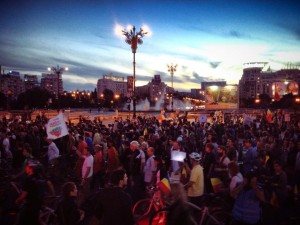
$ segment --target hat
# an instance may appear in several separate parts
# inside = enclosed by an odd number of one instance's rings
[[[191,152],[193,153],[189,154],[189,157],[194,160],[196,161],[200,161],[201,159],[201,155],[200,154],[196,152]]]

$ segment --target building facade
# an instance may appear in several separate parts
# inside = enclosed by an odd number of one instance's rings
[[[300,70],[294,68],[284,69],[277,71],[272,71],[270,68],[263,72],[264,65],[258,65],[248,67],[243,68],[243,74],[239,82],[239,93],[240,99],[258,98],[260,94],[266,94],[274,99],[276,90],[275,91],[277,84],[282,89],[290,83],[294,83],[298,88],[300,83]],[[295,91],[293,94],[297,93],[298,96],[299,91]],[[288,93],[281,90],[283,94]]]
[[[31,75],[25,74],[24,77],[25,91],[29,90],[35,87],[38,87],[39,85],[37,75]]]
[[[98,80],[97,84],[97,88],[98,98],[102,92],[103,93],[105,89],[109,89],[109,90],[113,91],[114,94],[125,95],[127,94],[127,82],[124,81],[124,77],[113,76],[112,74],[107,74],[109,75],[103,75],[103,78]]]
[[[24,92],[25,92],[25,87],[24,82],[21,78],[19,72],[16,72],[12,71],[7,74],[1,74],[0,77],[0,92],[4,93],[6,96],[12,99],[16,99],[18,96],[20,94]]]
[[[161,96],[166,94],[173,93],[175,89],[168,86],[163,82],[162,83],[160,75],[154,75],[154,78],[146,85],[136,87],[136,93],[137,97],[139,94],[140,96],[147,95],[150,97],[149,101],[156,101],[161,98]]]
[[[62,95],[64,90],[63,86],[63,82],[61,78],[60,77],[58,78],[56,74],[47,74],[43,73],[42,75],[41,82],[41,88],[43,88],[56,95],[56,94],[58,90],[59,95]]]

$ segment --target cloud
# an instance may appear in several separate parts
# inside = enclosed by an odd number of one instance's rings
[[[212,68],[215,69],[219,66],[221,62],[211,62],[209,63]]]
[[[240,39],[252,39],[252,38],[251,36],[240,32],[236,30],[230,30],[228,35],[231,37],[232,37]]]
[[[297,41],[300,41],[300,24],[290,24],[280,23],[277,25],[281,28],[282,28],[290,33],[294,36]]]

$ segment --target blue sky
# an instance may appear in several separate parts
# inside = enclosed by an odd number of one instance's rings
[[[173,63],[178,65],[177,70],[174,75],[174,87],[178,90],[189,90],[193,88],[200,88],[200,81],[225,80],[231,84],[237,84],[242,74],[243,63],[252,62],[268,62],[271,69],[277,70],[286,67],[287,63],[291,63],[296,66],[300,67],[300,4],[295,1],[264,0],[258,1],[242,0],[238,1],[228,0],[159,0],[136,1],[108,0],[42,0],[38,1],[2,0],[0,4],[0,64],[6,72],[11,70],[38,75],[47,71],[47,66],[69,66],[69,71],[63,74],[64,87],[66,90],[83,89],[93,90],[96,86],[97,81],[102,75],[110,73],[120,76],[132,75],[132,53],[129,45],[125,43],[124,37],[120,37],[115,34],[115,25],[122,25],[125,29],[129,25],[135,25],[137,29],[147,24],[152,34],[143,38],[144,43],[138,47],[136,57],[136,66],[137,86],[145,84],[150,81],[154,74],[160,74],[163,81],[170,85],[171,77],[167,69],[167,64]]]

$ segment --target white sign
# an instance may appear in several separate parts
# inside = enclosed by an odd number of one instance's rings
[[[171,154],[171,160],[176,161],[183,162],[186,157],[186,152],[178,151],[172,151]]]
[[[66,123],[65,124],[63,113],[59,113],[56,117],[51,118],[46,125],[47,137],[47,138],[52,139],[56,139],[62,137],[66,135],[68,135],[68,131]]]

